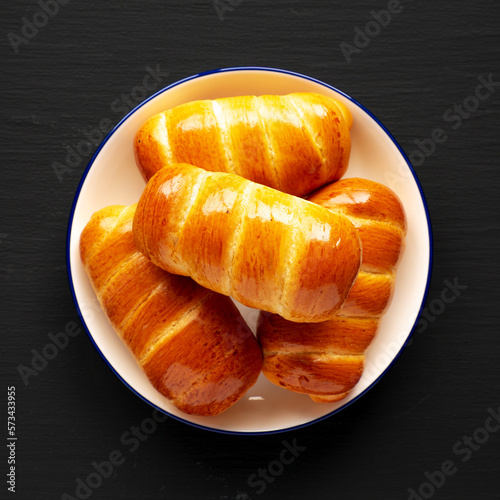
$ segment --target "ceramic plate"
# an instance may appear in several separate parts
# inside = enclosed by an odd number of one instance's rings
[[[229,68],[193,76],[173,84],[160,91],[134,109],[113,129],[100,146],[87,167],[75,197],[69,224],[67,253],[69,278],[75,302],[90,338],[101,355],[117,376],[134,392],[151,405],[177,419],[201,428],[228,433],[256,434],[283,431],[310,424],[332,415],[353,402],[365,393],[381,378],[403,349],[415,326],[425,298],[430,277],[432,247],[430,222],[423,194],[414,172],[399,146],[387,130],[368,110],[344,93],[329,85],[303,75],[271,68]],[[350,108],[354,119],[352,130],[352,153],[346,177],[362,177],[383,183],[395,191],[404,204],[408,221],[406,248],[398,267],[394,297],[390,307],[382,320],[380,330],[368,351],[365,369],[361,380],[343,401],[329,404],[314,403],[308,396],[290,392],[271,384],[262,374],[254,387],[236,404],[221,415],[214,417],[189,416],[179,411],[154,389],[112,328],[97,302],[79,257],[79,238],[82,230],[94,212],[108,205],[119,204],[127,205],[137,202],[145,184],[136,165],[133,148],[135,132],[152,115],[187,101],[240,95],[283,94],[299,91],[312,91],[340,99]],[[238,305],[249,325],[255,331],[257,311]]]

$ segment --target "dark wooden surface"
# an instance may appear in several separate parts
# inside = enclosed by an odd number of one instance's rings
[[[500,433],[488,416],[500,408],[499,271],[499,136],[500,84],[494,82],[490,95],[458,121],[454,104],[475,106],[473,96],[481,76],[500,83],[500,2],[492,1],[402,2],[390,21],[347,61],[340,44],[353,44],[357,26],[363,31],[373,14],[396,4],[384,0],[371,2],[234,0],[221,21],[212,1],[69,2],[45,21],[36,0],[9,2],[2,9],[1,202],[0,242],[3,441],[1,498],[16,497],[7,490],[7,386],[16,386],[16,496],[23,499],[84,498],[88,493],[76,490],[78,478],[84,479],[117,449],[124,457],[100,486],[90,491],[92,499],[259,499],[407,499],[412,487],[422,499],[500,499]],[[40,351],[53,335],[79,321],[67,281],[65,263],[66,228],[73,197],[90,154],[58,180],[53,162],[65,162],[66,146],[74,146],[102,120],[118,121],[130,105],[116,102],[142,82],[146,67],[160,67],[161,86],[202,71],[237,65],[273,66],[308,74],[346,91],[377,115],[409,154],[438,127],[448,135],[424,161],[416,161],[415,168],[427,198],[434,230],[434,270],[427,303],[428,319],[399,360],[379,384],[354,405],[321,423],[285,434],[240,437],[204,432],[170,419],[142,442],[121,437],[152,415],[150,407],[135,396],[111,373],[82,331],[25,385],[18,366],[31,364],[34,349]],[[302,448],[294,461],[281,467],[278,463],[285,442]],[[456,301],[443,305],[440,298],[447,281],[462,286]],[[35,15],[40,28],[22,43],[18,37]],[[270,467],[278,474],[256,481]]]

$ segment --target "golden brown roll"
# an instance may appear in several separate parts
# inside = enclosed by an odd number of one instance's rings
[[[133,225],[134,237],[138,248],[157,265],[170,272],[189,276],[204,287],[232,297],[247,306],[276,313],[292,321],[305,322],[323,321],[334,315],[346,298],[358,272],[360,261],[360,241],[356,230],[346,217],[334,213],[310,202],[249,181],[232,174],[209,172],[187,164],[173,164],[159,171],[149,182],[140,198]]]
[[[138,251],[133,240],[132,225],[136,206],[111,206],[96,212],[83,230],[80,241],[81,258],[99,301],[116,332],[127,346],[155,388],[184,413],[207,416],[217,415],[231,406],[256,382],[262,365],[262,353],[257,341],[230,299],[203,288],[188,278],[171,274],[157,267]]]
[[[349,129],[352,123],[352,115],[345,105],[329,97],[314,93],[294,93],[283,96],[272,95],[254,96],[244,96],[188,102],[153,116],[141,128],[137,134],[135,144],[136,157],[146,179],[151,178],[160,168],[173,163],[189,163],[209,171],[233,173],[255,182],[298,196],[303,196],[328,183],[341,178],[347,169],[350,154],[351,142]]]
[[[313,193],[308,199],[336,213],[347,216],[357,229],[362,243],[362,260],[360,272],[343,306],[331,320],[315,324],[300,324],[289,322],[275,314],[261,313],[259,320],[258,337],[264,352],[263,372],[270,381],[291,391],[309,394],[315,402],[333,402],[344,398],[360,379],[365,361],[365,352],[376,334],[380,319],[390,303],[394,285],[396,267],[404,246],[406,222],[403,206],[397,196],[387,187],[372,181],[355,178],[341,180]]]

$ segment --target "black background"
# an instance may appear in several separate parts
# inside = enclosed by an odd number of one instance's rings
[[[410,488],[437,499],[500,498],[500,431],[483,431],[490,410],[500,410],[498,254],[498,182],[500,83],[461,123],[444,120],[445,113],[456,104],[474,105],[473,97],[480,76],[500,82],[500,1],[402,1],[399,13],[347,61],[340,44],[353,44],[357,26],[361,31],[372,18],[371,10],[387,9],[389,1],[235,1],[221,20],[212,1],[70,1],[33,34],[15,50],[13,39],[41,8],[35,0],[19,0],[2,6],[1,206],[0,245],[2,363],[0,367],[3,394],[2,497],[16,497],[7,491],[7,386],[15,386],[17,403],[16,496],[23,499],[59,499],[65,493],[75,497],[78,478],[84,479],[93,471],[91,463],[104,461],[117,449],[126,460],[90,494],[92,499],[170,498],[175,499],[321,499],[326,498],[407,499]],[[163,76],[159,88],[193,74],[222,67],[249,65],[277,67],[310,75],[343,90],[366,106],[387,126],[409,156],[417,149],[415,139],[424,140],[438,126],[448,135],[423,162],[415,153],[415,168],[429,204],[434,234],[434,268],[427,303],[430,319],[382,381],[356,403],[327,420],[299,430],[267,436],[234,436],[202,431],[169,418],[133,452],[121,443],[121,435],[151,416],[152,409],[133,394],[110,372],[83,331],[38,374],[24,383],[17,367],[32,364],[32,349],[39,350],[71,321],[79,322],[67,280],[65,261],[66,231],[73,198],[91,153],[77,166],[56,177],[54,162],[65,163],[67,145],[74,146],[104,119],[117,123],[129,105],[117,109],[116,102],[142,82],[147,68],[159,66]],[[247,480],[273,463],[280,473],[262,491]],[[456,466],[441,486],[420,486],[448,460]],[[284,440],[304,448],[293,463],[277,467]],[[455,301],[444,306],[440,299],[446,280],[464,287]]]

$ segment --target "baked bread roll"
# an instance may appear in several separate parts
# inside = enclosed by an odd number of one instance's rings
[[[137,134],[135,142],[136,157],[146,179],[151,178],[161,167],[174,163],[189,163],[209,171],[217,171],[237,174],[249,180],[298,196],[303,196],[328,183],[341,178],[347,169],[350,153],[351,142],[349,129],[352,123],[352,115],[345,105],[329,97],[314,93],[296,93],[283,96],[270,95],[233,97],[190,102],[182,104],[154,116],[143,125]]]
[[[131,352],[155,388],[184,413],[207,416],[216,415],[229,408],[257,381],[262,363],[262,353],[257,341],[230,299],[203,288],[189,278],[173,275],[157,267],[138,251],[133,241],[132,223],[136,207],[111,206],[96,212],[83,230],[80,241],[81,258],[99,301],[115,330]]]
[[[393,291],[396,267],[404,246],[406,223],[404,209],[399,199],[391,190],[375,182],[358,178],[341,180],[322,189],[310,196],[309,200],[349,218],[357,229],[362,243],[362,262],[359,274],[343,306],[331,320],[315,324],[300,324],[289,322],[277,315],[261,313],[259,320],[258,335],[264,354],[263,372],[270,381],[291,391],[308,394],[316,402],[333,402],[344,398],[360,379],[363,370],[366,350],[377,332],[381,317],[389,305]]]
[[[172,273],[189,276],[204,287],[232,297],[247,306],[276,313],[291,321],[316,322],[328,319],[337,311],[346,298],[358,272],[360,261],[360,241],[356,230],[346,217],[334,213],[310,202],[249,181],[233,174],[209,172],[187,164],[173,164],[161,170],[149,181],[139,201],[133,225],[134,236],[138,248],[158,266]]]

